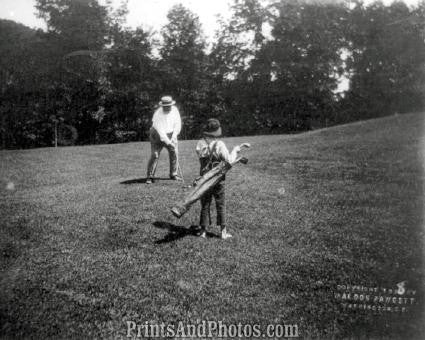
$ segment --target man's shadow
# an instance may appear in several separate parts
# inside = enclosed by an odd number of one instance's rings
[[[162,239],[155,241],[156,244],[161,244],[176,241],[187,236],[199,236],[200,228],[197,226],[192,225],[189,229],[183,226],[179,226],[166,222],[161,221],[157,221],[152,224],[156,227],[160,229],[167,230],[168,234]],[[206,232],[207,237],[218,238],[216,234],[210,232]]]
[[[135,179],[131,179],[120,182],[120,184],[128,185],[131,184],[142,184],[146,183],[147,178],[137,178]],[[168,177],[157,177],[152,179],[154,180],[152,181],[171,181],[172,179]]]

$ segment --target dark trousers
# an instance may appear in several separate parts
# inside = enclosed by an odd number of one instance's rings
[[[213,198],[215,199],[217,214],[217,225],[224,227],[225,225],[225,181],[223,180],[218,183],[209,191],[201,199],[201,210],[200,223],[201,227],[205,228],[206,226],[210,224],[210,211],[211,203]]]
[[[154,176],[156,169],[160,153],[163,148],[167,148],[169,154],[170,166],[170,176],[177,176],[177,163],[178,161],[177,156],[178,150],[177,152],[177,147],[170,147],[161,141],[159,135],[155,129],[151,128],[150,132],[151,152],[151,156],[148,164],[147,171],[147,178],[151,178]],[[172,133],[166,135],[170,138],[172,137]]]

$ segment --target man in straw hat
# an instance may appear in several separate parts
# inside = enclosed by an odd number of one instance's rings
[[[147,178],[146,183],[151,184],[152,183],[158,160],[160,153],[163,147],[166,147],[169,153],[170,167],[170,178],[174,180],[179,180],[177,169],[178,165],[177,148],[177,139],[181,129],[181,119],[179,111],[175,105],[175,102],[171,96],[163,96],[159,103],[159,107],[155,112],[152,119],[152,126],[150,130],[151,154],[147,170]]]

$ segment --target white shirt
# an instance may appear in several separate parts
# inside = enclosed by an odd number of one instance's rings
[[[158,133],[160,137],[161,141],[169,145],[171,142],[170,138],[168,138],[167,134],[171,133],[173,134],[171,139],[175,139],[176,140],[181,130],[181,119],[179,111],[176,106],[172,106],[170,112],[164,114],[163,108],[159,107],[155,112],[152,119],[152,126]]]
[[[241,150],[239,146],[234,147],[230,154],[227,148],[223,141],[217,140],[219,141],[211,141],[208,145],[205,139],[198,140],[196,147],[196,151],[199,158],[210,157],[210,152],[214,152],[218,158],[230,163],[234,162],[236,160],[238,152]],[[216,143],[216,145],[213,144]]]

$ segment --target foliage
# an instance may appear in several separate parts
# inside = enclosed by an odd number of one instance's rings
[[[419,110],[424,107],[425,101],[424,95],[425,73],[425,48],[424,37],[425,22],[424,18],[425,2],[420,3],[418,8],[411,10],[403,2],[394,2],[389,6],[385,6],[378,1],[365,9],[359,2],[352,12],[350,25],[352,29],[349,34],[350,48],[350,56],[348,60],[348,71],[351,75],[351,86],[346,99],[347,104],[356,108],[350,112],[356,119],[380,116],[389,113],[399,113]]]
[[[250,125],[263,132],[273,132],[292,131],[310,129],[319,125],[326,120],[328,116],[333,114],[335,99],[334,92],[337,82],[337,78],[342,72],[342,61],[339,53],[346,43],[342,33],[347,17],[346,9],[342,5],[326,4],[319,6],[313,3],[282,1],[273,5],[275,13],[270,20],[273,28],[271,32],[271,39],[262,43],[260,48],[256,52],[247,69],[240,73],[240,81],[242,86],[240,106],[244,106],[244,111],[249,112],[253,115],[254,122],[250,121]],[[246,26],[248,30],[251,25],[248,17]]]
[[[207,77],[205,43],[199,18],[182,5],[176,5],[169,12],[167,17],[169,22],[164,27],[161,33],[163,42],[160,52],[161,58],[159,65],[161,74],[161,87],[163,92],[172,94],[177,100],[183,115],[184,121],[190,123],[186,125],[188,131],[184,132],[190,136],[194,136],[199,130],[199,124],[203,121],[205,116],[209,114],[208,109],[208,87],[209,83]]]
[[[302,0],[235,0],[231,8],[232,15],[228,21],[220,19],[219,29],[210,45],[206,43],[199,18],[184,6],[177,5],[170,9],[158,46],[154,33],[139,28],[130,29],[125,26],[128,3],[124,0],[118,8],[113,8],[111,1],[85,0],[36,0],[38,15],[46,21],[47,31],[36,31],[7,20],[0,20],[0,67],[1,115],[0,128],[2,148],[21,148],[54,145],[55,120],[61,119],[64,125],[76,128],[76,144],[122,142],[146,139],[153,111],[162,95],[169,94],[176,98],[184,121],[181,138],[197,138],[207,116],[222,119],[226,135],[285,133],[307,130],[386,114],[419,111],[425,107],[425,2],[410,8],[400,1],[386,6],[382,3],[312,1]],[[340,94],[339,84],[344,77],[350,82],[348,90]]]

